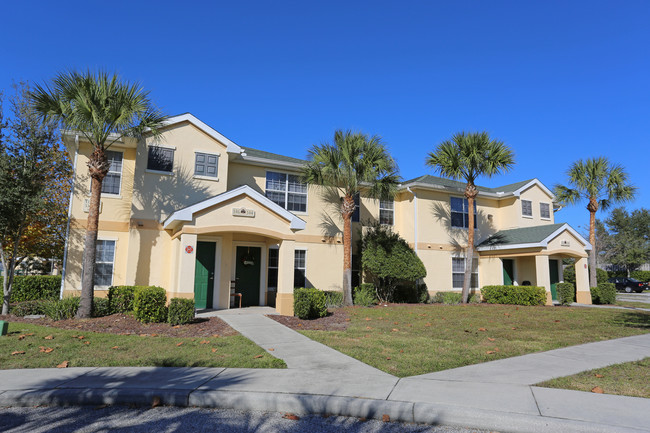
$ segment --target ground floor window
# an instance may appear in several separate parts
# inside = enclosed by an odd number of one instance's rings
[[[278,276],[279,248],[270,248],[268,256],[268,269],[267,276],[268,274],[267,283],[268,290],[276,290],[277,286]]]
[[[452,287],[455,289],[462,289],[463,285],[465,268],[465,258],[452,258]],[[471,280],[470,284],[470,288],[474,289],[478,288],[478,259],[474,257],[473,262]]]
[[[113,269],[115,253],[115,240],[97,240],[96,247],[96,259],[94,279],[94,286],[111,286],[113,278]]]
[[[306,287],[306,250],[301,250],[295,249],[294,272],[294,287]]]

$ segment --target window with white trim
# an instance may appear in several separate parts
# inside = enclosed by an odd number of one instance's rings
[[[195,152],[195,159],[194,176],[201,176],[212,177],[216,178],[218,175],[218,165],[219,155],[215,154],[206,153],[200,152]]]
[[[394,221],[394,204],[393,200],[380,200],[379,205],[379,220],[380,224],[389,225],[393,225]]]
[[[550,219],[550,204],[548,203],[540,203],[540,217],[543,219]]]
[[[468,200],[464,198],[455,197],[451,197],[450,200],[451,211],[450,215],[451,219],[451,226],[459,228],[469,228],[469,207]],[[477,228],[476,207],[476,201],[474,201],[474,228]]]
[[[166,172],[173,172],[174,153],[174,149],[170,148],[152,145],[148,147],[148,151],[147,170]]]
[[[277,288],[278,274],[279,252],[279,248],[270,248],[268,256],[267,286],[269,290]]]
[[[266,174],[266,189],[265,194],[270,200],[289,211],[306,212],[307,202],[307,184],[300,181],[300,176],[291,174],[267,171]]]
[[[294,287],[300,287],[298,288],[306,287],[306,250],[301,250],[295,249],[294,272]]]
[[[105,151],[105,152],[109,165],[108,174],[103,178],[101,194],[108,194],[119,195],[121,190],[121,179],[122,171],[123,153],[118,151]]]
[[[457,289],[462,289],[464,280],[465,264],[465,258],[452,258],[452,288]],[[474,289],[478,288],[478,258],[473,259],[470,287]]]
[[[532,201],[526,200],[521,200],[522,211],[522,215],[528,217],[532,217]]]
[[[94,278],[94,285],[96,286],[107,287],[112,285],[113,279],[113,272],[115,252],[115,248],[116,240],[97,240],[96,247],[95,269]]]

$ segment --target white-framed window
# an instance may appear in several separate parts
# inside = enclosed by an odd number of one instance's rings
[[[265,193],[266,197],[280,206],[290,211],[306,212],[307,206],[307,184],[300,182],[300,176],[291,174],[268,171],[266,173],[266,189]]]
[[[195,152],[194,176],[201,176],[213,178],[218,178],[218,165],[219,155],[215,154],[200,152]]]
[[[96,245],[95,271],[94,276],[94,286],[107,287],[112,285],[113,279],[113,272],[115,253],[115,248],[116,240],[99,240],[98,238]]]
[[[276,246],[269,248],[268,257],[267,282],[267,286],[270,291],[273,288],[277,288],[278,276],[279,250]]]
[[[117,151],[105,151],[106,156],[109,163],[109,170],[102,183],[102,194],[119,195],[121,190],[121,181],[123,161],[123,152]]]
[[[468,201],[466,198],[452,197],[450,198],[451,214],[450,212],[451,221],[451,226],[459,228],[469,228],[469,208]],[[474,228],[477,228],[476,207],[476,201],[474,201]]]
[[[533,216],[532,207],[532,201],[526,200],[521,200],[522,212],[522,216],[528,217],[532,217]]]
[[[173,171],[174,155],[175,152],[173,148],[152,145],[148,147],[147,170],[165,172],[171,173]]]
[[[457,289],[462,289],[464,280],[465,264],[465,258],[454,257],[452,260],[452,288]],[[474,289],[478,288],[478,257],[473,259],[470,287]]]
[[[294,287],[306,287],[307,280],[306,279],[306,257],[307,251],[305,250],[296,249],[294,255]]]
[[[540,217],[543,219],[550,219],[550,204],[548,203],[540,203]]]
[[[389,225],[394,225],[394,204],[393,200],[380,200],[379,205],[379,220],[380,224]]]

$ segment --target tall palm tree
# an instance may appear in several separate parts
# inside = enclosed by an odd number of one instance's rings
[[[589,279],[590,287],[597,287],[596,258],[597,254],[595,229],[596,225],[596,212],[600,209],[606,210],[615,203],[628,201],[633,199],[637,188],[629,183],[628,175],[620,165],[610,163],[606,157],[598,157],[584,160],[579,160],[573,163],[567,172],[569,180],[569,186],[558,185],[554,186],[554,193],[559,203],[564,204],[574,204],[584,198],[587,202],[587,208],[590,213],[589,240],[592,247],[589,257]]]
[[[44,120],[57,121],[64,129],[80,133],[91,143],[93,150],[87,163],[91,180],[91,196],[84,247],[81,303],[77,314],[78,318],[91,317],[94,291],[94,275],[100,199],[103,181],[109,169],[109,163],[105,152],[114,143],[124,137],[139,137],[146,131],[150,131],[155,137],[160,134],[159,129],[167,118],[152,104],[147,92],[142,89],[139,84],[123,81],[116,75],[110,75],[104,72],[93,73],[89,71],[84,73],[72,71],[57,75],[50,84],[37,85],[30,95],[32,107],[37,116]]]
[[[325,186],[334,190],[341,200],[340,210],[344,225],[343,236],[344,251],[343,282],[344,305],[352,305],[351,277],[351,218],[355,209],[355,195],[362,193],[366,196],[385,199],[393,196],[399,181],[397,165],[378,136],[369,137],[364,134],[356,132],[337,130],[334,135],[334,144],[314,145],[309,151],[309,160],[303,171],[303,180],[309,184]]]
[[[463,303],[467,303],[469,296],[474,250],[474,215],[475,197],[479,194],[474,181],[480,176],[490,177],[510,170],[514,163],[514,152],[501,141],[492,140],[487,132],[468,133],[462,132],[453,135],[451,139],[441,142],[427,157],[426,164],[445,177],[457,180],[464,180],[466,185],[464,194],[468,202],[468,243],[465,256],[465,269],[462,296]]]

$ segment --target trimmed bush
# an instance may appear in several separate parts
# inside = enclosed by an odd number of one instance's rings
[[[616,300],[616,291],[615,284],[605,282],[607,283],[599,283],[597,287],[590,288],[592,300],[592,304],[614,304]]]
[[[167,314],[166,301],[166,292],[163,288],[155,286],[148,286],[146,287],[139,287],[134,291],[133,306],[134,315],[136,319],[143,323],[154,322],[162,322],[166,321]]]
[[[44,314],[51,319],[56,321],[75,318],[80,302],[80,297],[76,296],[74,297],[68,297],[58,300],[49,300],[43,303],[44,309]]]
[[[470,298],[469,296],[468,302],[472,304],[479,304],[482,302],[481,295],[477,293],[473,293],[475,294],[470,294]]]
[[[190,323],[194,320],[195,314],[194,301],[190,299],[180,298],[171,298],[168,310],[168,322],[172,325],[180,325]]]
[[[108,292],[108,297],[110,309],[114,313],[123,313],[133,311],[133,302],[135,290],[141,287],[147,287],[145,286],[110,286]]]
[[[24,317],[28,315],[41,315],[45,314],[45,303],[50,302],[50,300],[32,300],[28,301],[23,301],[11,306],[10,313],[16,316]]]
[[[635,271],[632,271],[630,274],[631,278],[634,278],[641,281],[646,282],[650,281],[650,271],[644,271],[639,270]]]
[[[567,305],[575,302],[575,289],[574,285],[570,283],[565,282],[563,283],[557,283],[556,287],[557,295],[559,301],[561,305]]]
[[[294,315],[304,320],[310,320],[326,316],[327,312],[326,299],[325,293],[315,288],[294,288]]]
[[[61,286],[61,276],[39,275],[31,276],[15,276],[14,279],[10,301],[12,303],[27,301],[44,299],[55,300],[59,298]],[[0,275],[0,287],[2,287],[3,277]]]
[[[370,283],[364,283],[357,287],[353,288],[353,304],[366,307],[374,306],[377,302],[376,291],[374,285]]]
[[[437,292],[434,296],[432,302],[434,303],[438,303],[451,305],[452,304],[460,304],[462,301],[462,293],[454,292]]]
[[[92,317],[103,317],[112,314],[109,301],[107,298],[98,297],[94,297],[93,302],[93,308]]]
[[[542,305],[546,304],[546,292],[543,287],[533,286],[518,286],[497,285],[493,286],[485,286],[481,288],[481,293],[485,303],[496,304],[529,305],[527,306]]]
[[[608,275],[607,271],[603,270],[604,269],[597,268],[596,271],[597,280],[597,284],[604,283],[608,282]]]
[[[323,291],[325,295],[326,299],[326,304],[327,308],[332,308],[341,307],[343,303],[343,291]]]

